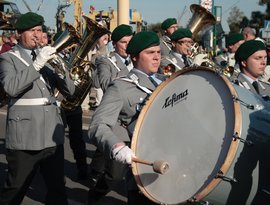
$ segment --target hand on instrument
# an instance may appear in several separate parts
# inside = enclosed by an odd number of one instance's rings
[[[193,61],[193,65],[195,65],[199,66],[203,63],[207,63],[208,62],[208,58],[207,54],[199,54],[195,56]]]
[[[113,159],[121,163],[126,164],[131,164],[132,162],[132,158],[136,156],[134,154],[133,152],[129,147],[125,145],[120,145],[122,146],[116,146],[118,147],[114,148],[113,147],[112,154]]]
[[[56,48],[50,46],[46,46],[42,48],[37,56],[35,62],[34,60],[33,65],[38,72],[41,68],[43,68],[47,61],[55,57],[54,56],[53,54],[56,53]]]

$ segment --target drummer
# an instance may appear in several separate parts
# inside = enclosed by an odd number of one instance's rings
[[[235,54],[235,58],[240,68],[240,72],[236,77],[237,82],[240,86],[244,87],[252,92],[262,95],[270,96],[270,88],[269,84],[259,80],[259,79],[264,73],[266,65],[267,56],[266,47],[264,43],[258,40],[251,40],[244,42],[237,50]]]
[[[116,79],[110,84],[104,96],[100,105],[94,113],[90,127],[88,131],[88,135],[90,139],[107,157],[128,165],[132,163],[132,157],[135,157],[133,152],[129,147],[127,142],[131,138],[133,127],[141,109],[145,102],[145,100],[162,80],[164,80],[164,77],[157,73],[160,63],[161,56],[160,51],[160,40],[156,33],[152,32],[139,32],[132,38],[128,45],[127,50],[131,57],[134,67],[130,72],[127,77]],[[128,204],[131,205],[155,204],[148,199],[143,195],[139,193],[138,188],[132,176],[130,168],[129,170],[126,179],[128,187]]]

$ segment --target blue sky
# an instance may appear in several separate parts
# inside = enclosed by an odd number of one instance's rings
[[[161,22],[169,17],[174,17],[178,19],[182,14],[182,16],[180,24],[185,28],[187,21],[192,15],[188,7],[193,3],[198,4],[200,0],[130,0],[130,8],[138,10],[141,14],[144,20],[148,22],[148,24]],[[258,5],[258,0],[214,0],[214,5],[222,7],[222,25],[225,31],[228,31],[229,29],[226,21],[230,13],[230,11],[233,6],[237,6],[249,19],[252,11],[265,11],[265,6],[263,7]],[[29,5],[32,11],[40,14],[44,16],[46,25],[54,29],[55,23],[55,19],[56,9],[59,2],[63,4],[66,1],[62,0],[25,0]],[[117,0],[83,0],[83,12],[89,12],[89,6],[93,5],[97,11],[102,10],[107,11],[110,6],[117,11]],[[66,16],[65,20],[69,23],[73,24],[73,6],[70,6],[67,10]],[[22,0],[10,0],[17,4],[21,12],[24,13],[28,11]],[[38,12],[37,10],[40,2],[43,2]]]

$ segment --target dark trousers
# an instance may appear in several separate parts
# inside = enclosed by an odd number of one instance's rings
[[[77,107],[76,110],[70,112],[66,111],[65,113],[66,117],[66,121],[69,129],[69,136],[70,146],[73,152],[74,158],[76,162],[78,169],[85,168],[87,164],[86,159],[86,146],[85,142],[83,138],[82,121],[82,111],[81,107]]]
[[[60,146],[45,149],[40,151],[9,150],[7,150],[6,158],[8,163],[8,171],[6,181],[4,186],[0,194],[0,205],[19,205],[22,201],[38,169],[39,169],[44,179],[47,189],[46,200],[45,205],[67,205],[67,198],[65,190],[64,169],[64,152],[63,145],[58,145]]]

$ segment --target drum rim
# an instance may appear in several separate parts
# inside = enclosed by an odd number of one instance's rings
[[[201,67],[183,69],[174,73],[170,78],[160,84],[156,89],[151,95],[145,104],[140,113],[136,123],[131,142],[131,148],[136,156],[136,151],[138,135],[140,133],[140,129],[145,117],[147,112],[153,101],[159,93],[163,90],[165,86],[179,76],[192,71],[203,71],[215,73],[220,76],[221,80],[226,84],[232,96],[237,98],[238,96],[237,92],[230,80],[225,76],[219,74],[213,70],[206,67],[199,66]],[[228,172],[237,152],[238,147],[240,140],[238,139],[234,139],[232,135],[232,140],[228,150],[228,153],[225,159],[223,164],[220,169],[224,176]],[[196,193],[189,199],[186,200],[191,202],[199,201],[209,194],[221,181],[221,178],[216,177],[202,190],[200,192]],[[135,179],[137,185],[142,193],[148,198],[156,203],[164,203],[153,197],[151,193],[150,193],[145,189],[141,180],[138,172],[137,163],[133,162],[131,166],[133,175]],[[238,133],[241,137],[242,119],[241,110],[241,106],[239,102],[233,99],[233,104],[235,116],[234,133]],[[180,204],[185,203],[185,201],[177,203]]]

